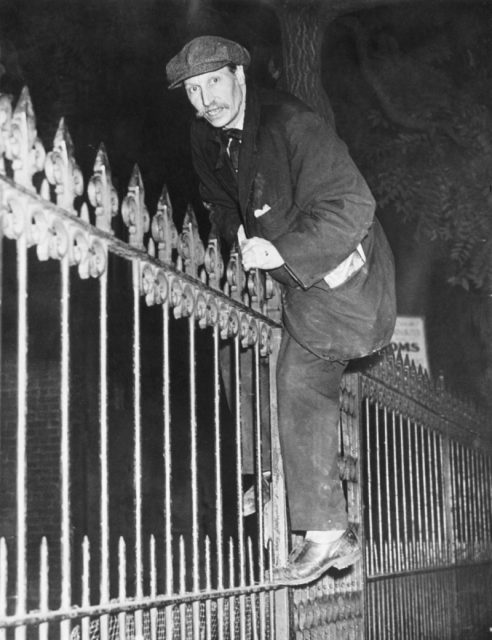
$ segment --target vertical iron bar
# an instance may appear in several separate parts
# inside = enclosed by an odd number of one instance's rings
[[[153,533],[150,537],[149,562],[150,568],[150,595],[151,599],[155,599],[157,594],[157,581],[156,558],[156,547]],[[157,620],[158,610],[154,607],[152,607],[149,612],[150,624],[150,640],[157,640]]]
[[[241,390],[240,347],[240,340],[239,336],[235,336],[234,341],[234,373],[235,395],[235,418],[236,440],[236,472],[237,494],[237,522],[239,573],[239,585],[244,587],[245,581],[244,533],[243,518],[243,511],[242,448],[241,401]]]
[[[479,521],[479,508],[477,482],[476,452],[471,446],[469,451],[470,461],[471,486],[472,516],[472,529],[473,533],[472,542],[475,548],[476,548],[479,537],[478,535]]]
[[[466,462],[467,474],[467,500],[468,502],[466,511],[466,515],[468,535],[467,556],[468,560],[473,558],[473,553],[475,534],[475,504],[473,486],[473,476],[472,453],[471,449],[465,445],[464,448],[464,453]]]
[[[221,440],[220,392],[220,370],[219,351],[220,347],[219,330],[219,326],[217,322],[213,326],[213,370],[214,392],[214,448],[215,470],[215,479],[216,495],[215,499],[216,517],[216,557],[217,579],[217,589],[220,590],[224,587],[223,526],[223,498],[221,452],[222,451]],[[224,640],[223,617],[224,600],[220,597],[217,601],[217,622],[218,640]]]
[[[473,511],[472,488],[472,480],[470,458],[470,449],[465,445],[463,445],[463,450],[464,462],[466,473],[465,477],[466,479],[465,485],[466,507],[464,514],[466,526],[467,536],[466,555],[467,559],[471,559],[471,550],[473,546]]]
[[[489,508],[489,498],[490,484],[488,475],[487,470],[488,454],[484,452],[483,457],[483,490],[484,496],[483,500],[484,508],[484,542],[489,546],[491,536],[492,524],[491,520],[492,516],[491,510]],[[487,547],[488,550],[491,547]]]
[[[483,458],[483,471],[484,493],[484,503],[485,517],[484,522],[485,526],[484,537],[485,550],[489,556],[492,549],[492,506],[491,501],[492,479],[489,472],[491,458],[487,451]]]
[[[488,455],[487,458],[487,470],[486,474],[487,484],[486,482],[487,490],[487,512],[489,516],[488,523],[488,537],[489,543],[491,542],[492,518],[492,456]]]
[[[254,345],[254,356],[253,360],[255,369],[254,373],[255,385],[255,451],[256,459],[255,464],[256,476],[255,480],[256,484],[257,504],[258,560],[258,577],[260,582],[264,582],[265,562],[265,540],[264,533],[265,529],[264,514],[263,489],[263,457],[262,438],[263,426],[261,423],[261,397],[262,399],[260,372],[261,367],[260,352],[260,339],[258,337]],[[265,613],[264,600],[260,594],[259,599],[259,624],[260,636],[262,640],[265,636]],[[254,581],[254,575],[249,580]],[[255,631],[255,640],[257,636],[257,631]],[[254,602],[256,605],[256,598]]]
[[[0,539],[0,619],[4,619],[7,614],[7,604],[8,582],[8,555],[6,541],[3,535]],[[6,629],[0,629],[0,640],[6,640],[7,634]]]
[[[70,447],[69,414],[70,390],[69,367],[70,361],[69,338],[70,281],[69,276],[69,258],[67,254],[60,260],[61,278],[61,289],[60,293],[61,299],[61,375],[60,398],[61,420],[60,465],[61,487],[61,608],[69,609],[71,602],[71,559],[70,538],[71,534],[70,513]],[[60,631],[61,637],[68,637],[70,633],[70,620],[63,620],[60,624]]]
[[[423,424],[419,424],[420,438],[421,460],[422,495],[422,506],[423,524],[424,538],[423,545],[425,564],[427,566],[429,562],[429,553],[431,536],[429,531],[430,527],[429,522],[430,518],[429,513],[429,509],[428,490],[430,493],[430,487],[428,488],[429,463],[428,450],[428,446],[426,448],[426,442],[428,444],[428,431]]]
[[[440,455],[440,466],[442,471],[443,487],[443,538],[446,546],[445,553],[446,563],[449,564],[452,560],[454,549],[454,545],[457,539],[456,532],[456,520],[457,504],[455,478],[455,467],[454,444],[447,436],[442,436],[441,440]]]
[[[271,352],[269,358],[269,378],[271,445],[272,484],[272,520],[273,538],[270,547],[273,556],[270,560],[270,579],[273,563],[282,564],[286,562],[288,553],[288,537],[286,500],[283,463],[280,447],[278,415],[278,407],[276,377],[276,372],[281,339],[281,329],[273,329],[271,340]],[[272,640],[284,640],[289,634],[289,598],[287,589],[281,589],[276,591],[272,598],[274,606],[271,610],[270,622]]]
[[[392,538],[391,500],[390,476],[389,465],[389,450],[388,417],[388,409],[383,406],[383,425],[384,441],[383,445],[384,467],[386,502],[387,549],[388,550],[386,562],[386,569],[392,572],[394,568],[393,564],[392,549],[393,551]]]
[[[0,224],[0,336],[3,336],[3,330],[2,332],[3,322],[3,316],[2,312],[3,306],[3,274],[4,270],[3,255],[3,247],[4,235],[3,226],[4,225]],[[2,380],[3,362],[2,340],[0,340],[0,381]],[[2,449],[2,433],[0,428],[0,452]],[[2,408],[2,399],[0,393],[0,413]],[[2,635],[2,631],[0,629],[0,639]]]
[[[100,417],[100,541],[100,601],[102,605],[109,602],[110,595],[109,590],[109,498],[108,481],[108,370],[107,347],[108,338],[107,323],[107,310],[108,306],[107,293],[108,287],[107,270],[100,276],[99,287],[99,329],[100,341],[99,345],[100,399],[99,405]],[[109,634],[109,616],[101,616],[100,622],[101,628],[101,636],[104,640]]]
[[[423,527],[424,537],[422,550],[424,553],[424,563],[427,567],[429,563],[429,557],[430,541],[431,537],[429,529],[430,529],[430,524],[428,491],[431,491],[428,487],[429,466],[428,449],[426,446],[426,440],[428,442],[428,431],[423,424],[419,424],[420,438],[421,465],[422,491],[422,505]]]
[[[39,594],[39,608],[41,612],[46,613],[49,609],[49,571],[48,548],[47,540],[45,536],[43,536],[41,542],[40,551]],[[48,640],[49,627],[48,623],[41,623],[39,626],[39,640]]]
[[[212,588],[211,571],[211,562],[210,539],[208,534],[205,539],[205,585],[206,591],[210,593]],[[205,603],[205,640],[212,640],[212,629],[211,600],[207,599]]]
[[[368,640],[372,640],[375,636],[375,631],[374,627],[376,619],[376,613],[374,605],[374,596],[373,592],[374,588],[374,584],[367,579],[366,588],[367,595],[366,596],[367,604],[366,609],[365,624],[365,628]]]
[[[367,486],[367,500],[368,540],[368,547],[371,551],[367,554],[369,559],[368,566],[368,574],[373,575],[375,571],[373,551],[374,549],[373,512],[372,497],[372,481],[371,458],[372,449],[370,445],[370,420],[369,416],[370,408],[369,398],[365,397],[364,401],[366,410],[365,415],[366,447],[366,465],[367,471],[366,475],[363,479]]]
[[[458,548],[462,540],[462,533],[461,500],[461,496],[458,479],[460,478],[459,450],[457,442],[453,441],[450,443],[451,455],[452,487],[453,495],[453,506],[452,535],[452,539],[455,553],[458,554]]]
[[[236,405],[236,413],[235,417],[236,427],[236,464],[238,523],[238,540],[237,547],[239,566],[239,584],[242,588],[245,584],[245,547],[243,517],[243,504],[242,457],[242,436],[241,413],[241,389],[240,342],[239,334],[234,337],[235,359],[235,370],[234,374]],[[245,601],[244,596],[239,596],[239,616],[240,636],[241,640],[245,637]]]
[[[400,510],[401,506],[400,501],[400,494],[398,478],[399,479],[397,459],[397,439],[396,416],[395,411],[393,408],[392,413],[393,454],[394,483],[395,485],[395,521],[396,543],[396,559],[397,563],[395,569],[401,571],[402,569],[401,547],[400,526]]]
[[[142,472],[141,449],[141,391],[140,384],[141,380],[140,321],[140,265],[138,260],[134,259],[132,263],[133,289],[133,341],[134,415],[134,513],[135,535],[135,596],[137,600],[141,600],[143,596],[143,570],[142,547]],[[142,611],[135,611],[135,633],[136,637],[143,636]]]
[[[403,427],[403,415],[399,413],[400,454],[400,466],[401,472],[402,494],[403,516],[403,543],[400,548],[400,553],[401,561],[400,570],[408,569],[408,541],[409,543],[408,534],[408,507],[406,491],[405,460],[404,432]],[[402,547],[404,551],[402,554]]]
[[[228,558],[229,578],[229,587],[235,586],[234,556],[234,543],[231,537],[229,540],[229,554]],[[229,607],[229,636],[231,639],[236,638],[235,627],[235,598],[233,595],[229,597],[228,601]]]
[[[376,478],[377,500],[377,519],[378,531],[379,551],[380,565],[379,569],[381,572],[385,570],[384,557],[384,544],[383,527],[382,510],[381,465],[380,431],[379,410],[379,404],[376,400],[375,407],[375,419],[376,441]]]
[[[434,565],[436,561],[437,541],[437,527],[436,523],[438,506],[438,499],[436,477],[437,470],[435,463],[435,434],[433,430],[429,429],[427,431],[427,449],[428,471],[429,493],[430,534],[431,544],[430,549],[431,561]]]
[[[421,476],[421,472],[419,462],[419,455],[418,436],[419,426],[415,421],[414,426],[414,435],[415,457],[415,467],[416,473],[415,477],[416,481],[417,503],[417,517],[418,537],[417,550],[418,566],[422,567],[422,544],[423,540],[422,521],[421,492],[420,480]]]
[[[480,524],[480,538],[481,546],[483,549],[486,539],[486,531],[485,517],[486,513],[485,508],[485,497],[484,474],[484,452],[477,452],[477,464],[478,468],[477,470],[479,490],[479,495],[478,499],[480,516],[479,518]]]
[[[378,596],[378,600],[381,604],[380,610],[381,614],[379,619],[380,633],[385,635],[387,626],[386,603],[386,594],[385,583],[384,579],[377,582],[379,594]],[[381,561],[381,567],[382,565],[382,559]],[[381,556],[383,555],[381,551]]]
[[[275,594],[272,590],[267,593],[268,603],[268,617],[270,625],[270,633],[267,640],[275,640],[275,632],[276,628],[275,623],[275,619],[274,615],[276,610],[275,607]],[[268,542],[268,576],[272,575],[273,567],[273,541],[270,539]]]
[[[195,315],[193,311],[189,318],[189,373],[190,395],[190,462],[191,484],[192,512],[192,576],[193,590],[198,593],[200,586],[199,530],[198,477],[198,471],[197,424],[196,393],[196,328]],[[195,601],[192,605],[193,615],[193,636],[194,640],[200,640],[200,618],[199,613],[200,603]]]
[[[191,487],[192,532],[192,573],[193,589],[196,593],[199,589],[199,535],[198,512],[198,487],[197,464],[197,425],[196,402],[196,371],[195,348],[195,318],[193,313],[189,318],[189,378],[190,400],[190,465]]]
[[[458,477],[462,479],[458,484],[461,490],[460,493],[460,512],[461,534],[460,546],[461,548],[461,553],[466,553],[468,538],[468,530],[467,526],[468,522],[467,515],[468,510],[467,487],[468,477],[467,479],[466,458],[463,445],[458,444],[460,464],[459,475]]]
[[[82,582],[81,599],[82,607],[88,607],[90,604],[90,545],[88,537],[84,536],[82,544]],[[89,640],[90,636],[90,620],[87,616],[81,619],[81,636],[82,640]]]
[[[172,472],[171,412],[170,393],[169,320],[169,308],[168,299],[162,303],[162,382],[163,416],[163,456],[164,478],[164,543],[165,565],[165,593],[170,596],[174,590],[173,559],[172,520],[172,496],[171,492]],[[174,630],[174,609],[171,605],[165,608],[165,618],[166,636],[172,637]]]
[[[410,561],[407,566],[412,569],[415,568],[415,562],[417,542],[417,535],[415,513],[414,488],[413,456],[412,445],[412,424],[410,418],[407,417],[406,420],[409,463],[408,467],[409,483],[410,520],[411,532],[411,540],[407,546],[407,550],[410,552]]]
[[[127,577],[126,566],[126,547],[125,540],[120,536],[118,546],[118,598],[121,603],[125,602],[126,598],[126,581]],[[118,614],[118,618],[119,640],[126,640],[126,613],[123,611]]]
[[[17,380],[17,453],[16,498],[17,502],[16,525],[17,540],[16,569],[17,586],[16,601],[16,615],[20,617],[26,613],[27,583],[27,466],[26,462],[27,451],[26,447],[27,415],[27,387],[28,381],[27,358],[28,336],[27,299],[27,284],[28,280],[27,267],[27,248],[26,235],[22,234],[17,241],[17,269],[18,291],[18,332],[17,341],[18,357]],[[15,629],[15,640],[25,640],[26,634],[26,627],[22,626]]]
[[[262,433],[260,402],[261,395],[260,390],[260,344],[258,338],[253,346],[254,386],[254,405],[255,409],[254,414],[254,427],[255,475],[256,497],[257,523],[258,551],[258,573],[261,581],[263,579],[264,563],[264,529],[263,494]]]
[[[443,499],[444,497],[442,488],[441,479],[443,476],[443,469],[440,463],[441,445],[441,435],[438,431],[434,433],[433,456],[434,478],[434,484],[436,492],[436,503],[435,508],[436,512],[437,538],[437,543],[439,563],[441,563],[442,558],[441,549],[443,538],[443,524],[442,520],[443,516]]]
[[[477,448],[473,447],[472,451],[474,475],[474,486],[475,508],[476,515],[475,532],[475,537],[477,553],[480,554],[481,542],[482,538],[481,533],[482,524],[481,501],[481,485],[480,462],[480,453]]]
[[[258,640],[258,621],[256,601],[256,595],[253,591],[250,596],[251,618],[251,632],[250,637],[254,640]],[[247,548],[248,558],[249,578],[249,582],[252,586],[254,583],[254,559],[252,543],[251,539],[248,535]]]
[[[182,595],[186,592],[186,561],[185,542],[182,534],[179,538],[179,590]],[[187,630],[187,622],[186,618],[187,604],[183,602],[180,606],[180,639],[188,639]]]
[[[393,590],[395,606],[395,635],[403,640],[404,632],[402,621],[402,615],[401,592],[401,586],[400,579],[396,575],[393,579]]]

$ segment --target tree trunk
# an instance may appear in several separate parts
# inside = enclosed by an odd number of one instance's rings
[[[316,3],[305,5],[301,5],[293,3],[277,3],[276,8],[282,35],[283,63],[282,73],[279,82],[279,87],[293,94],[302,100],[325,119],[334,124],[334,114],[328,97],[323,87],[321,79],[321,52],[323,40],[327,25],[335,16],[326,11],[322,5]]]

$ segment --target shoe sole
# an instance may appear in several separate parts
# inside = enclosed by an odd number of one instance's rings
[[[326,565],[310,575],[302,578],[286,578],[277,580],[273,579],[273,581],[276,585],[288,587],[296,586],[300,586],[312,583],[320,578],[328,571],[332,569],[342,570],[356,563],[360,559],[361,555],[360,549],[335,559]]]

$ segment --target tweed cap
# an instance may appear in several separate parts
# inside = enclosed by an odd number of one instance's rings
[[[250,56],[247,50],[238,43],[218,36],[200,36],[187,43],[180,52],[169,61],[166,67],[166,72],[169,83],[169,89],[177,88],[188,78],[219,69],[231,63],[247,67],[250,62]]]

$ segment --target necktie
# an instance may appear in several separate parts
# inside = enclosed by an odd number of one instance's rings
[[[238,129],[230,128],[228,129],[223,129],[222,132],[228,153],[235,173],[239,172],[238,171],[239,155],[240,146],[242,138],[242,130]]]

